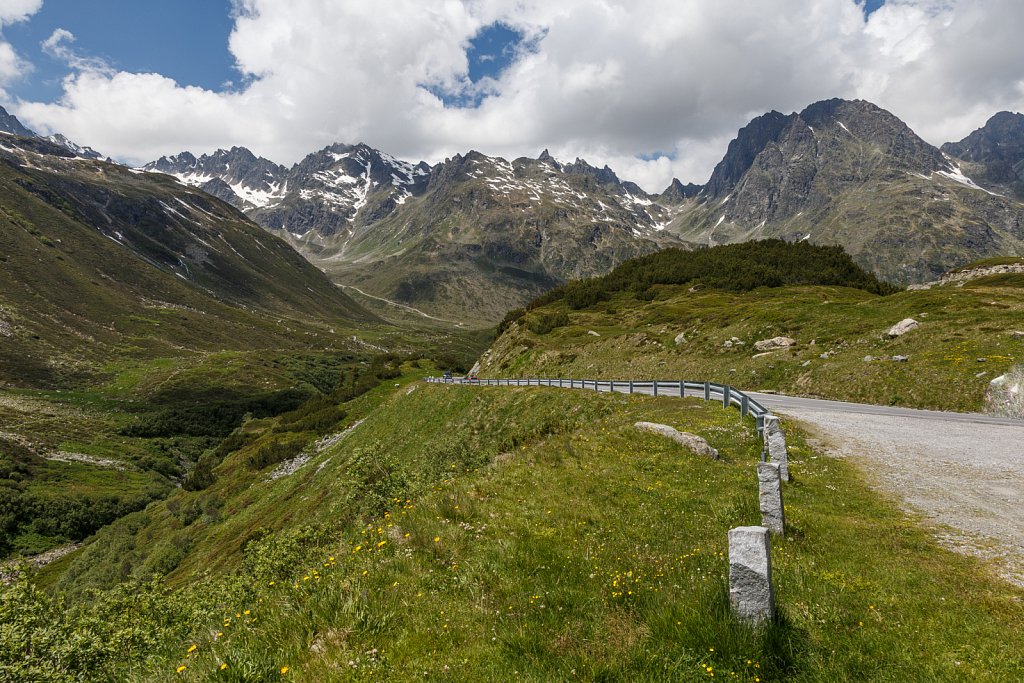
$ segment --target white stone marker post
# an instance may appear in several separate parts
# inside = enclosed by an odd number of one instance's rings
[[[729,547],[729,581],[730,603],[735,614],[742,620],[754,626],[775,616],[774,594],[771,581],[770,532],[766,527],[757,526],[731,528],[728,533]]]
[[[783,535],[784,531],[784,510],[782,492],[780,464],[768,462],[758,462],[756,466],[759,486],[759,503],[763,526],[768,528],[772,534]]]
[[[780,426],[778,417],[770,415],[765,415],[764,420],[764,433],[766,442],[768,447],[768,454],[771,461],[779,464],[781,477],[782,481],[790,481],[788,466],[788,449],[786,444],[785,435]]]

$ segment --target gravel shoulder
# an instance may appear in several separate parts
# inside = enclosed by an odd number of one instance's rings
[[[827,408],[827,402],[814,402],[822,405],[778,407],[778,412],[799,421],[823,449],[837,457],[848,458],[860,465],[875,486],[894,495],[911,511],[921,515],[944,545],[957,551],[990,560],[1000,575],[1019,586],[1024,584],[1024,423],[989,424],[962,420],[943,420],[932,415],[912,416],[903,411],[898,415],[859,413]]]

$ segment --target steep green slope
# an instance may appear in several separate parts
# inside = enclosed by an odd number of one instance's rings
[[[978,561],[943,550],[890,502],[879,498],[849,464],[815,454],[793,426],[788,426],[794,481],[786,490],[789,530],[772,550],[781,619],[766,630],[749,632],[727,614],[725,541],[728,528],[759,521],[753,464],[761,450],[751,422],[714,404],[565,390],[461,388],[407,383],[366,394],[366,421],[292,474],[273,481],[245,474],[244,453],[229,456],[217,472],[236,482],[219,507],[202,505],[204,494],[179,494],[177,511],[154,507],[146,515],[179,518],[174,534],[194,529],[211,559],[217,544],[234,560],[192,565],[172,593],[144,582],[68,604],[34,591],[24,581],[0,592],[0,609],[10,627],[0,632],[0,673],[43,680],[236,680],[572,680],[744,680],[954,680],[963,673],[975,680],[1013,680],[1022,674],[1015,652],[1022,644],[1021,591],[994,579]],[[654,435],[637,435],[636,420],[664,422],[704,436],[722,452],[722,461],[708,461]],[[140,543],[170,540],[142,525],[135,537]]]
[[[247,414],[259,417],[277,414],[334,385],[342,370],[378,352],[353,339],[353,331],[376,341],[394,332],[351,299],[286,244],[223,203],[160,176],[138,174],[118,165],[75,158],[66,150],[40,139],[5,136],[0,143],[0,559],[11,552],[29,554],[81,539],[112,520],[166,494],[202,454],[226,436]]]
[[[1024,358],[1024,325],[1024,290],[1010,282],[984,279],[880,296],[864,290],[833,285],[766,287],[740,292],[680,284],[652,284],[643,277],[633,278],[632,284],[606,290],[602,282],[615,282],[638,268],[631,265],[602,279],[566,286],[564,299],[552,293],[547,304],[508,318],[504,333],[481,359],[480,372],[483,376],[541,375],[586,378],[675,378],[713,380],[749,390],[767,390],[817,397],[927,408],[980,410],[988,383]],[[887,330],[905,318],[914,318],[920,326],[900,337],[890,338]],[[777,337],[790,337],[794,344],[780,348],[757,348],[756,343]],[[601,296],[573,298],[573,291],[605,293]],[[659,256],[638,262],[657,263]]]
[[[0,358],[0,380],[20,386],[73,384],[86,362],[115,356],[174,354],[184,349],[203,350],[295,346],[302,336],[323,348],[331,327],[370,323],[375,320],[282,241],[271,236],[230,207],[198,191],[186,189],[163,176],[136,173],[112,164],[68,158],[44,141],[11,138],[0,154],[0,328],[4,338]]]

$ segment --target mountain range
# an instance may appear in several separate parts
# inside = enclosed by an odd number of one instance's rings
[[[560,281],[603,273],[620,261],[670,245],[690,247],[774,237],[842,245],[858,263],[893,283],[908,284],[932,280],[952,268],[981,257],[1024,253],[1024,116],[1003,111],[962,141],[937,148],[924,141],[894,115],[868,102],[833,99],[815,103],[798,113],[768,112],[741,129],[704,186],[674,180],[661,194],[649,194],[634,184],[621,181],[609,167],[597,168],[580,159],[564,164],[544,152],[537,158],[503,159],[469,151],[432,166],[401,161],[366,145],[332,145],[310,155],[289,170],[239,147],[198,157],[185,153],[148,164],[146,170],[165,172],[234,204],[258,223],[284,237],[336,281],[428,311],[468,319],[490,320]]]
[[[609,167],[597,168],[580,159],[566,164],[547,153],[510,160],[470,151],[433,164],[407,162],[364,144],[334,144],[315,152],[288,168],[238,147],[198,156],[185,152],[148,163],[143,170],[167,175],[231,204],[261,226],[288,242],[334,281],[357,291],[447,318],[485,324],[565,280],[602,274],[623,260],[670,246],[688,248],[774,237],[843,246],[859,264],[893,283],[910,284],[932,280],[954,267],[983,257],[1024,254],[1024,116],[1002,111],[965,139],[936,147],[919,138],[900,118],[868,102],[835,99],[818,102],[790,115],[772,111],[754,119],[740,130],[706,184],[684,184],[675,178],[663,192],[654,195],[619,177]],[[88,153],[57,135],[50,140],[81,157]],[[15,134],[16,118],[0,119]]]

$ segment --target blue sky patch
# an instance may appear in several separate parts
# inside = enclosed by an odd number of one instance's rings
[[[503,23],[495,23],[484,27],[470,40],[466,52],[468,63],[468,82],[466,88],[454,93],[435,86],[426,87],[429,91],[441,99],[446,107],[474,108],[479,106],[488,94],[484,88],[475,87],[485,79],[497,79],[516,59],[522,52],[535,49],[537,40],[527,42],[525,34]]]
[[[865,18],[869,17],[872,13],[876,11],[885,4],[885,0],[863,0],[863,7],[865,15]]]
[[[23,80],[8,87],[8,91],[24,100],[52,102],[62,95],[61,79],[71,71],[66,63],[43,52],[41,45],[58,27],[70,31],[77,39],[68,46],[81,57],[101,59],[115,70],[142,73],[161,73],[183,86],[192,85],[218,91],[229,81],[237,81],[240,77],[228,48],[228,38],[233,27],[230,0],[179,0],[167,1],[113,0],[45,0],[41,9],[26,21],[4,28],[4,36],[21,56],[33,65],[34,71]]]

